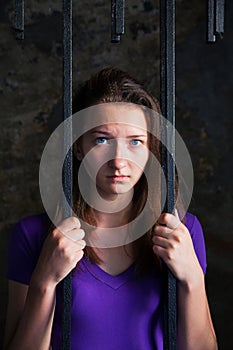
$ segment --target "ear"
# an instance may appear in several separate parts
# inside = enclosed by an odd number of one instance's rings
[[[80,161],[83,159],[83,152],[81,147],[79,143],[75,143],[73,146],[73,149],[75,157]]]

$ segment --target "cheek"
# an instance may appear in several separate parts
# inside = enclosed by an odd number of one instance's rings
[[[149,150],[144,149],[144,150],[141,151],[143,152],[138,153],[136,158],[135,156],[134,163],[136,167],[137,165],[137,169],[138,168],[142,171],[144,170],[149,158]]]
[[[96,176],[99,171],[101,172],[102,168],[104,168],[104,167],[109,159],[107,154],[104,151],[100,152],[93,149],[91,151],[87,153],[85,157],[83,159],[83,165],[88,173],[92,178]]]

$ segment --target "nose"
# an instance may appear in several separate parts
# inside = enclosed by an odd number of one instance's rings
[[[108,164],[112,169],[119,170],[127,166],[127,160],[123,158],[124,154],[126,150],[124,148],[123,140],[114,140],[113,144],[112,153],[112,159],[108,161]]]
[[[126,167],[126,160],[122,158],[116,158],[109,160],[108,164],[110,168],[117,170],[119,170],[125,167]]]

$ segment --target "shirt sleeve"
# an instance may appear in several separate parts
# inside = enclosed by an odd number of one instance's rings
[[[191,214],[188,214],[187,220],[187,224],[186,225],[189,230],[193,243],[196,254],[199,262],[205,275],[207,267],[206,250],[204,236],[202,227],[197,217]]]
[[[18,222],[14,227],[10,235],[8,246],[8,258],[7,279],[15,281],[24,284],[29,285],[32,273],[34,271],[42,246],[44,239],[44,233],[43,223],[40,216],[32,216],[23,219]]]

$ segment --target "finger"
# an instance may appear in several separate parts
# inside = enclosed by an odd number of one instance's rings
[[[153,232],[153,236],[155,235],[164,237],[165,238],[169,238],[170,235],[173,230],[167,227],[168,226],[162,226],[164,225],[157,224],[154,229]]]
[[[86,244],[85,240],[79,240],[75,242],[78,247],[81,248],[78,250],[81,250],[85,248]]]
[[[85,236],[85,231],[81,229],[73,229],[73,230],[63,233],[65,236],[75,242],[79,240],[82,240]]]
[[[80,261],[82,258],[84,254],[83,250],[79,250],[77,253],[77,257],[76,255],[77,261]]]
[[[164,213],[159,217],[158,222],[161,225],[165,225],[169,228],[174,230],[175,229],[180,225],[180,221],[179,218],[172,214],[168,213]]]
[[[165,262],[165,257],[167,253],[167,249],[158,245],[154,245],[153,248],[154,253],[159,257],[162,258]]]
[[[166,238],[158,236],[154,236],[152,239],[152,240],[154,244],[155,245],[159,247],[165,248],[166,249],[170,247],[170,243]]]
[[[79,229],[81,226],[79,219],[76,217],[72,216],[72,217],[67,218],[62,221],[58,226],[57,228],[64,234],[69,231],[73,229]]]

